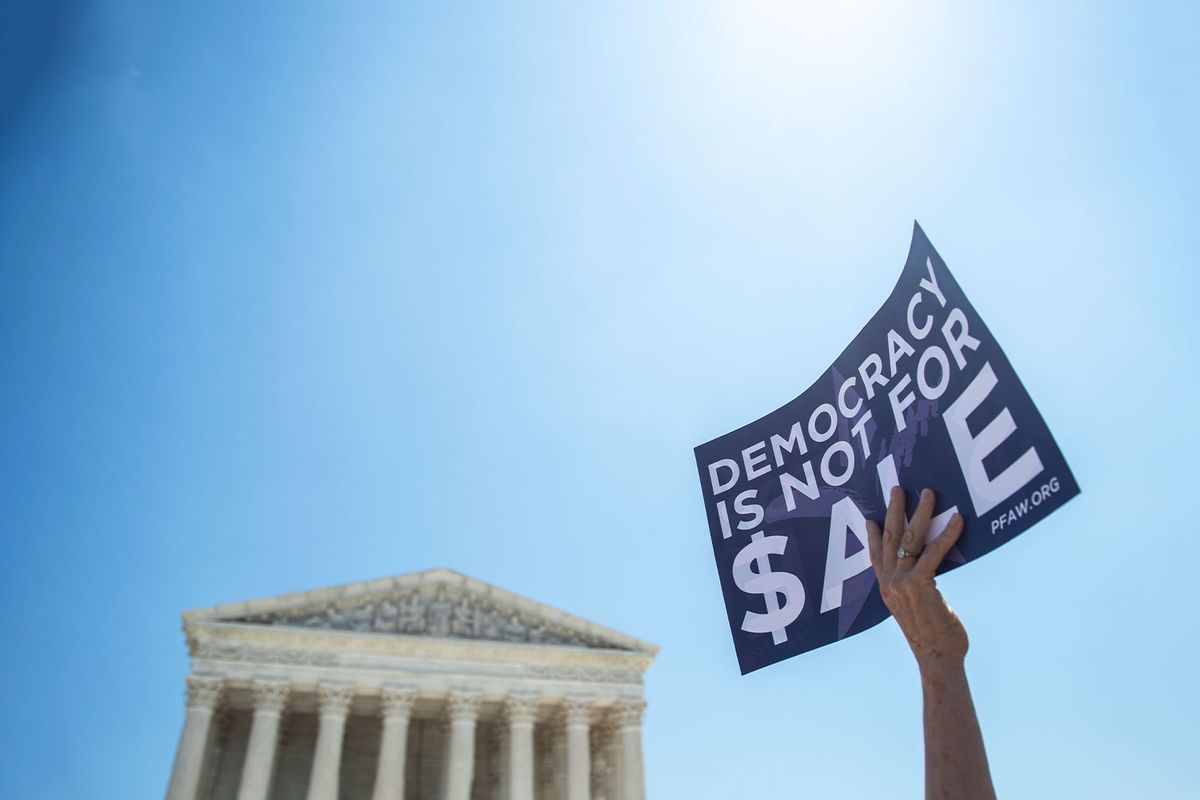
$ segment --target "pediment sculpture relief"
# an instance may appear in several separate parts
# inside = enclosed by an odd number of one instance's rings
[[[318,629],[431,636],[508,642],[562,645],[621,650],[617,645],[600,638],[586,635],[511,607],[502,606],[484,598],[440,586],[361,598],[333,605],[246,616],[229,621],[257,624],[292,626]]]

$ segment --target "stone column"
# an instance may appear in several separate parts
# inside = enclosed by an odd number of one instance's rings
[[[534,800],[534,745],[533,734],[536,711],[536,697],[513,695],[507,698],[504,708],[504,718],[508,728],[508,738],[506,776],[502,783],[508,788],[505,800]]]
[[[404,800],[404,787],[408,730],[412,707],[416,696],[415,689],[400,687],[384,687],[381,698],[382,733],[373,800]]]
[[[318,733],[307,796],[308,800],[337,800],[341,756],[345,724],[353,694],[353,687],[348,685],[320,684],[317,693],[319,717]]]
[[[591,703],[581,700],[568,698],[563,704],[563,717],[566,740],[566,800],[589,800],[590,792],[591,762],[589,747],[589,734]]]
[[[198,790],[213,713],[222,693],[223,681],[218,678],[190,675],[187,679],[186,715],[166,796],[168,800],[195,800]]]
[[[281,716],[289,694],[290,684],[282,681],[255,681],[253,687],[254,707],[252,724],[237,799],[242,800],[266,800],[272,778]]]
[[[617,746],[618,752],[617,791],[619,800],[644,800],[644,772],[641,742],[641,723],[646,704],[644,700],[622,702],[614,708],[614,719],[618,740]]]
[[[443,800],[469,800],[473,778],[475,731],[479,700],[477,695],[452,693],[447,702],[447,751],[443,785]]]

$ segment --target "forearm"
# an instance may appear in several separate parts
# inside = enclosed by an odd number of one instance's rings
[[[926,800],[994,800],[995,796],[979,724],[972,700],[962,658],[951,657],[947,659],[932,659],[920,664],[924,706]]]

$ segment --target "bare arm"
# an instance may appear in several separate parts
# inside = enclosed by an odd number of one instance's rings
[[[882,533],[876,523],[869,523],[870,554],[884,600],[900,626],[914,654],[920,670],[924,704],[926,800],[994,800],[994,793],[982,737],[965,672],[965,656],[969,645],[965,630],[936,587],[934,576],[939,565],[962,533],[963,519],[957,514],[942,534],[924,547],[934,507],[934,494],[926,489],[909,525],[905,527],[905,498],[902,489],[893,489]]]

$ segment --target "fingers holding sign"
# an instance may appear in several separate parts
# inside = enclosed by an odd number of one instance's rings
[[[926,546],[918,561],[914,570],[932,579],[941,563],[960,538],[964,525],[962,514],[955,513],[943,533]]]
[[[927,489],[922,492],[917,508],[908,524],[904,529],[900,541],[899,548],[903,556],[898,553],[898,566],[910,569],[914,567],[925,545],[925,541],[930,525],[934,504],[934,494],[931,490]]]
[[[882,564],[885,572],[890,575],[896,569],[898,549],[905,525],[905,508],[906,498],[903,490],[898,486],[893,488],[885,519],[882,543]]]
[[[924,543],[931,523],[935,501],[933,492],[925,489],[911,520],[905,525],[905,499],[903,490],[898,487],[893,490],[882,532],[876,522],[868,521],[868,549],[884,602],[895,617],[919,661],[928,656],[965,655],[967,647],[966,632],[937,589],[934,577],[943,559],[961,536],[963,525],[962,514],[955,514],[943,533],[925,547]]]

